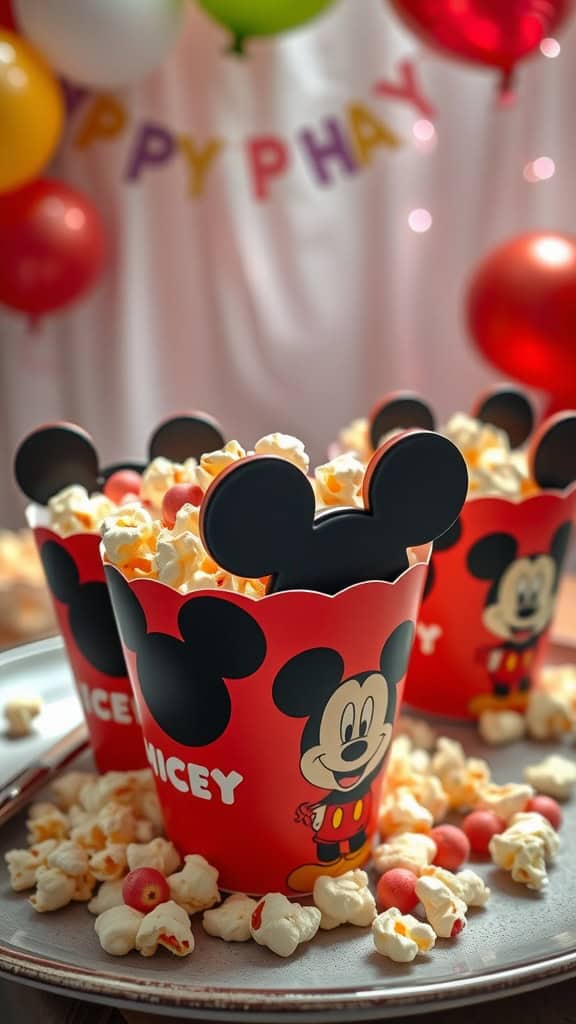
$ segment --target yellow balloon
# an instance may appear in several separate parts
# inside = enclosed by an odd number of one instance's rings
[[[0,34],[0,193],[14,190],[39,175],[53,154],[62,132],[64,113],[62,90],[50,70],[39,55],[19,36],[2,30]]]

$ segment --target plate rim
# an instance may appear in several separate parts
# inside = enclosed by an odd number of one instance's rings
[[[407,972],[406,981],[389,989],[385,974],[382,980],[366,987],[322,988],[297,993],[293,989],[217,988],[195,984],[192,979],[184,983],[109,973],[105,968],[72,965],[58,958],[48,958],[0,941],[0,976],[16,982],[25,982],[53,993],[134,1008],[143,1012],[226,1020],[241,1016],[246,1020],[317,1020],[321,1018],[366,1020],[436,1010],[509,996],[576,977],[576,946],[508,967],[494,968],[473,978],[452,977],[441,983],[437,981],[416,983]],[[64,642],[56,635],[0,651],[0,669],[22,661],[32,661],[47,654],[59,653],[67,669]],[[549,650],[569,648],[574,655],[574,642],[567,644],[564,638],[552,638]]]
[[[408,982],[391,990],[382,982],[368,988],[320,989],[304,994],[282,989],[266,990],[251,988],[226,990],[152,979],[113,975],[104,970],[79,967],[0,944],[0,975],[16,980],[26,980],[61,994],[63,989],[82,998],[93,997],[119,1005],[132,1005],[149,1012],[192,1011],[222,1018],[249,1013],[259,1018],[272,1013],[282,1020],[299,1019],[330,1013],[353,1013],[358,1020],[399,1013],[412,1014],[440,1004],[443,1008],[517,994],[576,976],[576,948],[523,964],[491,971],[475,978],[449,979],[441,986],[435,981],[413,985]]]

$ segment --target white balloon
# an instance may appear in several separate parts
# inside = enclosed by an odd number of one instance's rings
[[[115,88],[137,82],[161,65],[181,26],[185,0],[15,0],[14,9],[19,27],[44,56],[54,70],[79,83],[98,88]]]

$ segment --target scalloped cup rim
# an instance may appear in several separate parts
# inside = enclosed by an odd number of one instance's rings
[[[388,587],[395,587],[409,574],[421,566],[429,566],[433,547],[432,543],[408,549],[415,559],[394,581],[388,581],[375,579],[361,581],[340,590],[333,595],[310,589],[295,589],[280,591],[259,597],[222,588],[199,588],[185,593],[160,580],[148,577],[140,577],[129,579],[122,570],[111,562],[106,560],[102,541],[100,547],[100,553],[104,567],[109,566],[117,571],[128,584],[148,585],[152,584],[165,588],[181,597],[186,597],[199,595],[210,596],[217,594],[233,595],[256,603],[277,598],[288,593],[297,594],[314,595],[332,600],[344,594],[369,585],[376,585]]]

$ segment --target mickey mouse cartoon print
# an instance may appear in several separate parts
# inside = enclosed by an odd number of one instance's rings
[[[295,820],[312,830],[312,838],[316,846],[316,862],[296,868],[287,882],[294,891],[310,891],[317,876],[340,872],[360,864],[366,859],[370,822],[375,811],[373,785],[380,771],[391,741],[396,704],[396,688],[405,674],[414,634],[414,623],[406,621],[397,627],[382,647],[379,668],[345,677],[343,660],[338,652],[330,648],[315,648],[296,655],[278,672],[273,687],[273,699],[279,710],[290,717],[306,719],[301,738],[300,771],[305,781],[327,792],[318,802],[300,804],[295,811]]]
[[[493,647],[479,649],[478,655],[484,659],[494,696],[502,706],[524,706],[530,685],[531,667],[539,641],[549,626],[552,616],[559,579],[571,532],[571,522],[564,522],[555,532],[548,551],[518,557],[518,541],[509,533],[493,533],[479,540],[470,550],[467,560],[468,569],[475,578],[492,583],[487,592],[482,619],[485,628],[502,641]]]

